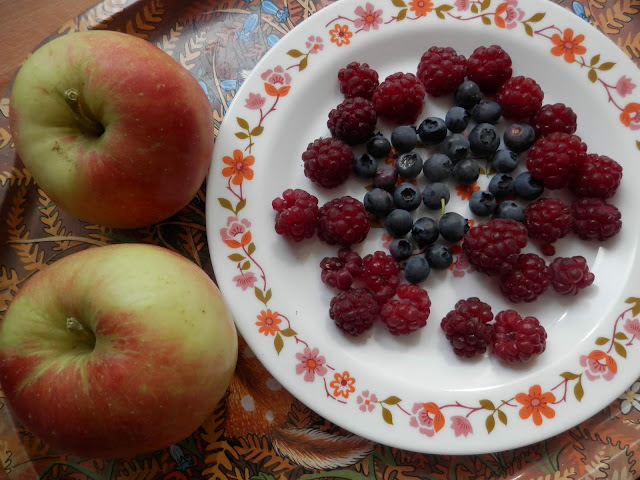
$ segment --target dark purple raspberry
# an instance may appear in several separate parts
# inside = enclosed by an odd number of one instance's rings
[[[551,133],[557,132],[571,134],[575,133],[577,126],[577,117],[571,108],[561,103],[543,105],[531,119],[531,123],[538,139]]]
[[[297,242],[310,238],[314,235],[318,224],[318,199],[314,196],[301,189],[287,189],[282,193],[282,198],[278,197],[272,201],[272,208],[276,211],[275,224],[275,230],[278,234]]]
[[[493,318],[493,314],[489,305],[481,301],[476,297],[472,297],[465,300],[459,300],[454,307],[441,321],[441,327],[453,348],[455,354],[461,357],[471,358],[484,353],[491,344],[493,337],[493,325],[489,323]]]
[[[528,231],[529,237],[550,244],[563,237],[571,231],[572,218],[570,206],[562,200],[553,198],[540,198],[527,206],[525,210],[525,225]]]
[[[573,230],[581,239],[603,241],[616,235],[620,230],[622,226],[621,215],[618,209],[612,204],[608,204],[603,199],[589,198],[584,198],[573,202],[571,208],[573,220],[572,226]]]
[[[355,145],[364,143],[373,135],[377,122],[377,114],[373,102],[364,98],[357,97],[346,99],[335,108],[330,111],[328,118],[327,125],[332,135],[350,145]]]
[[[325,188],[334,188],[344,183],[348,178],[352,170],[352,166],[354,159],[354,155],[351,147],[341,140],[333,138],[319,138],[310,143],[305,151],[302,155],[302,159],[304,164],[304,174],[314,183]]]
[[[379,84],[378,74],[375,70],[371,69],[367,63],[351,62],[345,67],[339,70],[338,75],[338,79],[340,83],[340,90],[346,98],[360,97],[365,98],[370,100]]]
[[[478,84],[482,91],[486,93],[493,93],[507,80],[512,76],[512,61],[508,53],[499,46],[493,45],[488,47],[483,46],[476,48],[469,58],[467,66],[467,72],[468,78]]]
[[[513,267],[522,248],[526,246],[528,240],[526,227],[521,223],[513,220],[496,218],[485,224],[474,226],[467,232],[462,246],[468,260],[477,270],[492,276],[495,275],[499,276],[508,273]]]
[[[462,55],[458,55],[456,51],[450,47],[444,47],[432,46],[423,54],[417,68],[417,76],[422,83],[426,92],[433,96],[440,96],[445,94],[454,92],[465,79],[467,71],[467,59]]]
[[[331,300],[329,313],[338,328],[345,333],[352,336],[358,336],[369,330],[380,317],[380,309],[378,303],[368,289],[359,288],[345,290],[339,293]]]
[[[401,265],[391,256],[382,251],[377,251],[372,254],[368,254],[363,258],[360,278],[368,289],[372,292],[377,301],[382,304],[395,295],[397,289],[401,279]]]
[[[552,281],[552,285],[555,291],[563,295],[576,295],[578,291],[591,285],[595,278],[594,274],[590,271],[586,259],[581,256],[575,256],[571,257],[556,257],[550,265],[553,276]]]
[[[396,295],[398,299],[393,298],[385,302],[381,309],[381,314],[382,320],[392,335],[406,335],[426,326],[430,311],[431,302],[427,292],[416,285],[407,284],[403,284],[397,287]]]
[[[506,310],[497,314],[495,318],[494,329],[493,352],[497,357],[506,362],[513,363],[525,362],[538,355],[544,352],[546,348],[546,341],[547,335],[546,331],[537,318],[530,316],[523,318],[514,310]]]
[[[549,189],[560,189],[567,184],[575,168],[586,160],[587,147],[578,136],[570,134],[557,132],[538,139],[528,152],[526,163],[527,170],[531,173],[532,177],[543,182],[544,186]]]
[[[551,283],[552,275],[552,271],[543,258],[533,253],[528,253],[524,254],[520,254],[511,271],[507,274],[501,277],[500,282],[501,292],[510,300],[515,303],[519,303],[523,302],[527,303],[536,300],[541,294],[545,292]]]
[[[318,237],[329,245],[340,245],[346,247],[362,242],[366,237],[370,228],[370,222],[369,215],[360,201],[350,196],[345,196],[328,201],[320,208],[318,214]]]
[[[347,248],[341,248],[338,252],[338,257],[324,257],[320,263],[321,271],[321,281],[328,286],[342,290],[348,290],[352,285],[354,280],[360,273],[362,263],[362,259],[358,253]]]
[[[497,91],[497,100],[501,107],[503,116],[518,121],[526,121],[541,108],[544,93],[538,84],[533,79],[522,76],[517,76],[510,78],[503,83]]]
[[[612,197],[616,192],[621,180],[623,172],[622,166],[617,162],[609,157],[595,154],[589,154],[584,162],[578,164],[574,170],[569,182],[569,188],[576,194],[583,197],[594,197],[604,199]]]
[[[424,107],[425,90],[421,83],[416,76],[410,73],[397,72],[387,77],[379,86],[374,94],[373,99],[378,116],[392,122],[407,125],[415,123],[417,119]]]

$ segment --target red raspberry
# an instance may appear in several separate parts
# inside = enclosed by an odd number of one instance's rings
[[[530,238],[536,239],[550,244],[563,237],[571,230],[572,218],[570,206],[560,199],[546,198],[541,198],[527,205],[525,212],[525,224]]]
[[[360,277],[368,289],[372,291],[377,301],[382,304],[395,295],[397,289],[401,279],[401,267],[399,263],[389,255],[382,251],[377,251],[372,254],[366,255],[363,259]]]
[[[585,258],[581,256],[575,256],[571,257],[556,257],[550,265],[553,276],[552,281],[552,285],[555,291],[564,295],[576,295],[580,289],[586,288],[592,284],[595,278],[594,274],[590,272]]]
[[[433,96],[440,96],[449,93],[454,92],[460,84],[464,81],[467,70],[467,60],[464,56],[460,55],[451,47],[444,47],[432,46],[423,54],[417,68],[417,75],[425,89],[427,93]]]
[[[489,47],[483,46],[476,48],[469,58],[467,68],[467,74],[470,80],[478,84],[482,91],[488,93],[493,93],[507,80],[512,76],[512,61],[508,53],[499,46],[493,45]]]
[[[338,252],[338,257],[324,257],[320,263],[321,271],[321,281],[328,286],[342,290],[346,290],[350,288],[354,280],[360,273],[362,264],[362,260],[359,254],[347,248],[341,248]]]
[[[569,183],[570,190],[580,196],[587,197],[595,197],[605,199],[612,197],[616,192],[622,177],[622,166],[614,160],[606,156],[602,156],[595,154],[589,154],[584,162],[577,165]]]
[[[424,327],[429,316],[431,303],[427,292],[418,286],[410,284],[403,284],[397,287],[396,294],[399,299],[391,299],[384,303],[381,309],[381,317],[391,334],[396,335],[405,335]]]
[[[373,100],[378,116],[392,122],[403,124],[414,124],[424,107],[424,102],[425,92],[424,88],[416,76],[410,73],[397,72],[387,77],[379,86],[373,96]]]
[[[359,97],[365,98],[370,100],[379,84],[378,74],[375,70],[371,69],[367,63],[350,62],[346,67],[339,70],[338,75],[338,79],[340,83],[340,90],[346,98]]]
[[[358,288],[360,289],[350,289],[340,292],[331,300],[329,313],[338,328],[345,333],[352,336],[358,336],[370,329],[380,316],[380,309],[378,304],[371,292],[366,289]]]
[[[481,301],[476,297],[472,297],[465,300],[459,300],[454,307],[441,321],[441,328],[450,342],[456,355],[469,358],[485,353],[487,346],[491,345],[493,337],[493,325],[489,323],[493,318],[493,314],[489,305]]]
[[[467,233],[462,246],[468,260],[476,269],[489,275],[504,275],[511,270],[521,251],[527,244],[527,229],[523,224],[513,220],[497,218],[485,224],[473,226]]]
[[[504,117],[522,121],[528,119],[538,111],[541,107],[544,94],[541,88],[533,79],[522,76],[516,76],[508,79],[501,85],[497,92],[497,102],[502,106],[502,113]]]
[[[525,362],[536,356],[541,354],[546,348],[546,342],[547,334],[545,329],[535,317],[528,316],[523,319],[515,310],[506,310],[497,314],[495,319],[494,330],[493,353],[499,358],[504,361],[512,363]]]
[[[603,199],[585,198],[573,202],[571,208],[573,219],[573,231],[582,239],[603,241],[616,235],[620,230],[622,225],[620,212],[614,205],[606,203]]]
[[[527,253],[525,254],[520,254],[511,271],[507,274],[501,277],[500,282],[501,291],[508,299],[515,303],[525,302],[527,303],[536,300],[540,295],[546,291],[550,284],[552,279],[552,271],[543,258],[533,253]]]
[[[352,149],[344,142],[338,139],[332,138],[319,138],[310,143],[305,151],[302,155],[302,159],[304,163],[304,172],[305,176],[318,185],[327,188],[337,187],[346,181],[351,173],[354,156]]]
[[[345,196],[331,200],[326,203],[319,209],[318,218],[318,237],[329,245],[337,244],[346,247],[362,242],[366,237],[370,228],[370,219],[361,201],[349,196]]]
[[[330,111],[328,118],[327,125],[332,135],[350,145],[357,145],[365,142],[373,135],[377,122],[377,114],[372,101],[358,97],[346,99],[335,108]]]
[[[568,182],[574,168],[586,160],[587,147],[578,136],[565,133],[556,132],[536,140],[527,155],[526,166],[534,178],[543,182],[545,187],[551,189],[558,189],[564,187]]]
[[[282,198],[277,198],[272,201],[272,208],[276,211],[275,224],[275,231],[279,234],[296,242],[312,237],[315,233],[318,223],[318,199],[314,196],[301,189],[288,189],[283,192]]]
[[[577,116],[571,108],[561,103],[543,105],[531,119],[531,124],[535,131],[537,139],[551,133],[558,132],[562,133],[573,134],[577,128]]]

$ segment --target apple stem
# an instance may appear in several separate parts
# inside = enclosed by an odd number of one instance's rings
[[[89,346],[94,347],[95,345],[95,338],[92,332],[86,329],[78,319],[74,317],[68,317],[66,320],[66,327],[69,332],[73,333]]]
[[[104,127],[98,122],[92,118],[86,113],[77,90],[73,89],[69,89],[64,92],[64,100],[74,116],[80,125],[80,130],[84,133],[97,137],[101,136],[104,131]]]

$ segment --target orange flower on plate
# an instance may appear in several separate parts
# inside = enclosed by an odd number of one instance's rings
[[[267,336],[274,336],[280,329],[279,325],[282,321],[279,317],[279,313],[269,309],[263,310],[257,316],[258,321],[254,324],[259,327],[259,332]]]
[[[584,35],[580,34],[574,37],[574,31],[569,28],[564,30],[562,37],[557,33],[552,36],[551,41],[555,46],[549,51],[556,56],[564,56],[564,60],[569,63],[573,63],[575,60],[575,55],[581,55],[586,53],[586,48],[580,44],[584,41]]]
[[[427,13],[432,11],[433,3],[429,0],[413,0],[409,2],[410,10],[415,13],[417,17],[426,16]]]
[[[333,29],[329,31],[330,35],[330,41],[340,47],[344,45],[348,45],[353,34],[349,29],[348,25],[341,25],[336,23]]]
[[[548,405],[556,401],[555,395],[551,392],[542,393],[540,385],[533,385],[529,390],[528,395],[524,393],[516,394],[515,400],[524,406],[519,410],[519,415],[523,420],[532,417],[534,423],[537,427],[542,424],[542,415],[549,419],[554,418],[556,412]]]
[[[225,156],[223,157],[223,161],[228,167],[223,168],[222,173],[223,177],[232,177],[232,183],[235,185],[241,185],[244,179],[252,180],[254,174],[250,166],[254,164],[255,158],[251,155],[245,157],[240,149],[236,149],[233,153],[233,157]]]
[[[634,130],[640,128],[640,104],[632,102],[625,106],[620,116],[620,120],[625,127],[629,127]]]
[[[341,396],[347,399],[351,393],[355,392],[355,383],[356,379],[350,376],[349,372],[346,371],[341,374],[339,373],[334,373],[334,380],[330,381],[330,386],[333,390],[333,393],[335,397]]]
[[[480,188],[477,184],[477,181],[472,184],[468,185],[456,185],[457,195],[463,200],[469,200],[473,192],[480,190]]]

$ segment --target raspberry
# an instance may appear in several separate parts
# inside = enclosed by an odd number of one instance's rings
[[[502,360],[510,363],[525,362],[536,356],[541,354],[546,348],[546,342],[547,334],[544,328],[536,318],[529,316],[523,319],[515,310],[506,310],[497,314],[495,318],[493,348],[493,353]]]
[[[500,282],[501,291],[508,299],[515,303],[526,302],[531,302],[537,299],[550,285],[552,278],[552,271],[543,258],[533,253],[527,253],[525,254],[520,254],[511,271],[507,274],[501,277]]]
[[[493,314],[489,305],[481,301],[476,297],[472,297],[465,300],[461,300],[456,303],[454,309],[448,313],[441,321],[441,328],[450,342],[456,355],[469,358],[485,353],[487,346],[491,345],[493,337],[493,325],[489,323],[493,318]]]
[[[397,72],[387,77],[379,86],[373,96],[373,100],[378,116],[390,121],[401,124],[414,124],[424,107],[425,90],[416,76],[410,73]]]
[[[362,260],[359,254],[347,248],[341,248],[338,252],[338,257],[326,257],[320,262],[321,272],[321,281],[328,286],[342,290],[346,290],[350,288],[355,278],[359,275],[362,264]]]
[[[329,245],[337,244],[346,247],[363,241],[366,237],[370,228],[370,222],[368,214],[360,201],[350,196],[344,196],[332,200],[326,203],[319,209],[318,216],[318,237]]]
[[[561,103],[543,105],[531,119],[531,123],[535,131],[537,139],[555,132],[573,134],[577,128],[577,117],[571,108]]]
[[[545,187],[551,189],[558,189],[564,187],[568,182],[574,168],[586,160],[586,153],[587,147],[577,135],[556,132],[536,140],[534,144],[529,151],[526,162],[526,167],[534,178],[543,182]]]
[[[497,92],[497,100],[502,108],[502,113],[504,117],[524,121],[536,113],[541,107],[544,94],[541,88],[533,79],[522,76],[508,78],[500,87]]]
[[[340,292],[331,300],[329,313],[338,328],[345,333],[352,336],[358,336],[370,329],[380,316],[380,308],[372,293],[365,289],[360,288],[358,289],[350,289]]]
[[[468,260],[476,269],[489,275],[504,275],[510,271],[517,259],[521,249],[527,245],[527,231],[525,226],[517,221],[497,218],[485,224],[473,226],[467,233],[462,246]]]
[[[469,58],[467,66],[467,74],[469,79],[477,83],[483,92],[488,93],[493,93],[507,80],[512,76],[512,61],[507,52],[503,50],[500,46],[493,45],[489,47],[483,46],[476,48]]]
[[[377,114],[372,101],[358,97],[346,99],[335,108],[330,111],[328,118],[327,125],[332,135],[350,145],[357,145],[365,142],[373,135],[377,121]]]
[[[464,81],[467,70],[467,60],[464,56],[460,55],[451,47],[444,47],[432,46],[423,54],[417,68],[417,76],[422,83],[427,93],[433,96],[440,96],[445,94],[454,92],[460,84]]]
[[[577,165],[569,183],[570,190],[580,196],[587,197],[595,197],[605,199],[612,197],[616,192],[622,177],[622,168],[620,164],[614,160],[606,156],[602,156],[595,154],[589,154],[584,162]]]
[[[553,276],[552,281],[552,285],[555,291],[564,295],[576,295],[580,289],[586,288],[592,284],[595,278],[594,274],[590,272],[585,258],[581,256],[575,256],[571,257],[556,257],[550,265]]]
[[[379,84],[378,74],[375,70],[371,69],[367,63],[350,62],[346,67],[339,70],[338,75],[338,79],[340,83],[340,90],[346,98],[359,97],[365,98],[370,100]]]
[[[563,237],[571,230],[572,219],[571,210],[568,204],[559,199],[545,198],[541,198],[528,205],[525,210],[525,224],[530,238],[536,239],[550,244]]]
[[[304,163],[304,174],[313,182],[325,188],[331,188],[339,186],[346,181],[350,174],[354,157],[352,149],[344,142],[338,139],[330,138],[319,138],[310,143],[305,151],[302,155],[302,159]]]
[[[381,317],[391,334],[396,335],[405,335],[424,327],[429,316],[431,303],[427,292],[418,286],[409,284],[404,284],[397,287],[396,294],[400,299],[391,299],[384,303],[381,309]]]
[[[301,189],[288,189],[283,192],[282,198],[277,198],[272,201],[272,208],[276,211],[275,224],[275,231],[281,235],[297,242],[312,237],[315,233],[318,223],[317,217],[318,213],[318,199],[314,196]]]
[[[401,279],[401,265],[383,251],[377,251],[372,254],[366,255],[362,261],[362,268],[360,273],[360,277],[368,289],[372,291],[377,301],[382,304],[395,295],[397,289]]]
[[[606,203],[603,199],[585,198],[573,202],[571,208],[573,219],[573,231],[582,239],[603,241],[616,235],[620,230],[622,225],[620,212],[614,205]]]

